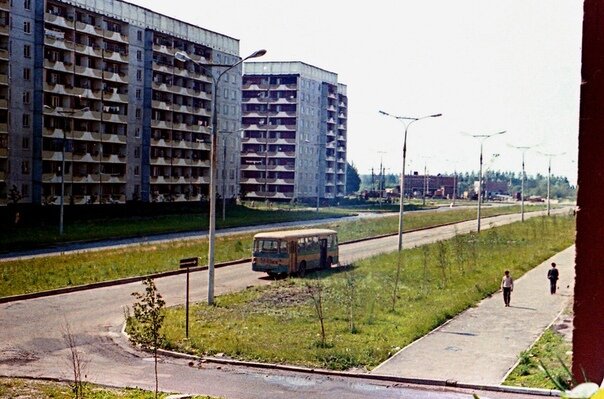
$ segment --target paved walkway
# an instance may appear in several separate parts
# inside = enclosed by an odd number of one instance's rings
[[[434,379],[452,380],[464,383],[499,385],[516,362],[520,353],[529,348],[545,329],[567,305],[571,299],[574,285],[574,264],[575,248],[573,246],[551,258],[516,280],[510,307],[504,307],[501,292],[482,301],[477,307],[469,309],[435,330],[404,348],[394,356],[371,372],[377,374]],[[551,262],[556,262],[560,271],[559,290],[556,295],[549,295],[549,282],[546,278]]]

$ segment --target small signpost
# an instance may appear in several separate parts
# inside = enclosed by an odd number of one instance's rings
[[[185,312],[186,316],[185,325],[185,329],[186,337],[188,340],[189,332],[189,273],[190,267],[194,267],[198,266],[199,261],[199,257],[189,258],[181,259],[179,267],[181,268],[186,268],[186,293]]]

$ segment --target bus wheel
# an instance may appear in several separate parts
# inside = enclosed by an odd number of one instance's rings
[[[304,261],[302,261],[299,266],[298,271],[298,276],[300,277],[304,277],[306,273],[306,262]]]
[[[333,263],[333,259],[331,256],[327,258],[326,267],[328,269],[332,267]]]
[[[277,278],[279,275],[280,274],[270,271],[266,273],[268,274],[267,275],[272,278]]]

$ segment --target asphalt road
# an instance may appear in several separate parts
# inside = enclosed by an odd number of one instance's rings
[[[61,378],[70,379],[69,349],[62,337],[68,325],[86,361],[86,379],[92,382],[116,386],[136,386],[149,389],[153,387],[153,362],[149,355],[132,348],[121,334],[124,308],[132,304],[131,292],[142,290],[140,282],[4,304],[0,305],[0,375]],[[223,366],[207,363],[192,368],[187,361],[163,357],[159,368],[160,390],[215,395],[227,398],[357,398],[361,397],[386,398],[469,398],[470,394],[450,389],[430,388],[331,376],[320,376],[297,372],[268,370],[236,366]],[[216,295],[244,288],[249,286],[269,284],[270,280],[263,275],[252,272],[249,263],[216,269]],[[396,250],[397,236],[347,245],[341,247],[341,258],[345,263],[377,253]],[[466,222],[451,226],[405,234],[404,246],[408,247],[448,237],[475,229],[475,222]],[[180,275],[158,279],[156,282],[169,307],[184,302],[184,277]],[[196,272],[191,275],[191,297],[193,301],[202,301],[206,298],[207,272]],[[519,215],[506,215],[485,221],[484,228],[519,220]],[[529,395],[490,392],[482,392],[481,398],[523,398]]]

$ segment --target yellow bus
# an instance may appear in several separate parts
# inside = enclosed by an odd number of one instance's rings
[[[336,231],[327,229],[303,229],[299,230],[281,231],[259,233],[254,236],[252,264],[252,271],[265,272],[270,276],[285,275],[293,275],[304,276],[307,271],[314,270],[326,269],[338,263],[338,240]]]

